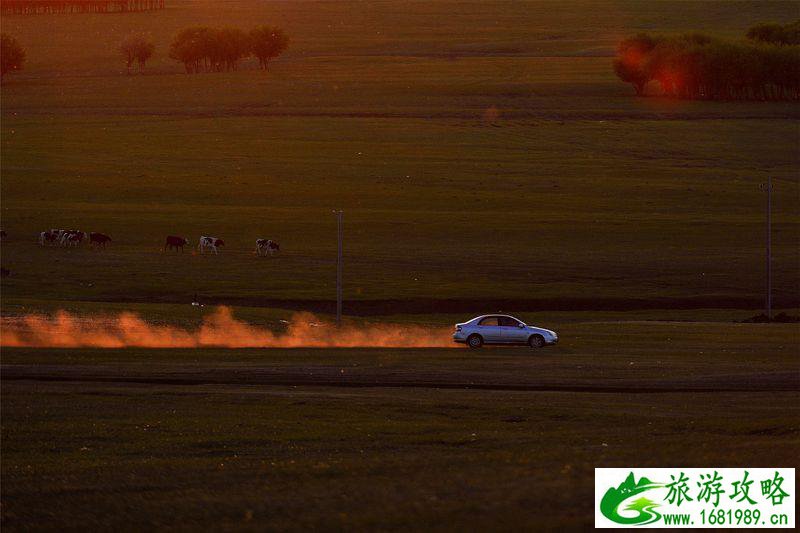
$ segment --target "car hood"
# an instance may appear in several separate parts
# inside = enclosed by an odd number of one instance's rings
[[[531,331],[539,333],[545,333],[553,336],[557,336],[556,332],[553,331],[548,329],[532,326],[526,326],[529,331]]]

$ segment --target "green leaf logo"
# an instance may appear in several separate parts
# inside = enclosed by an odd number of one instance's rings
[[[632,471],[623,483],[616,488],[610,487],[600,502],[600,510],[605,517],[617,523],[627,525],[644,525],[658,521],[662,516],[654,509],[660,505],[643,496],[630,502],[624,509],[628,511],[636,511],[638,515],[630,517],[619,515],[619,508],[624,502],[639,494],[652,489],[663,487],[663,484],[651,481],[643,476],[637,484]]]

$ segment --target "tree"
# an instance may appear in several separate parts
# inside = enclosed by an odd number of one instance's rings
[[[761,39],[746,41],[729,41],[698,34],[687,34],[682,36],[664,37],[639,35],[621,42],[614,64],[615,71],[621,80],[634,84],[638,95],[643,93],[650,79],[659,83],[662,93],[667,97],[720,100],[800,100],[800,46],[785,44],[786,39],[771,42]]]
[[[141,35],[130,35],[124,40],[120,46],[120,51],[125,61],[128,74],[130,72],[134,62],[138,63],[140,72],[143,70],[147,61],[153,56],[155,48],[154,44]]]
[[[251,54],[251,45],[249,37],[242,30],[234,28],[224,28],[217,31],[215,37],[215,43],[220,60],[219,67],[228,70],[237,70],[239,61]]]
[[[267,26],[261,26],[253,29],[250,33],[250,38],[253,55],[258,58],[261,69],[267,70],[269,61],[280,55],[288,47],[289,39],[287,35],[280,29]]]
[[[25,59],[26,55],[25,51],[15,38],[4,33],[0,35],[0,79],[10,72],[21,69]]]
[[[135,57],[141,71],[143,70],[147,61],[153,56],[155,49],[155,45],[151,42],[145,40],[138,49]]]
[[[623,40],[619,45],[617,51],[617,56],[613,63],[614,71],[621,80],[633,85],[637,95],[642,95],[647,84],[651,79],[644,67],[646,58],[656,45],[656,41],[647,34],[640,34],[631,38]]]
[[[753,26],[749,29],[746,35],[748,39],[761,42],[779,45],[800,45],[800,20],[785,25],[770,23],[760,23]]]
[[[182,30],[174,39],[170,47],[169,56],[174,59],[183,63],[187,73],[231,71],[238,68],[239,61],[251,54],[250,38],[243,31],[233,28],[225,28],[219,29],[204,27],[193,27]]]
[[[187,73],[199,72],[201,60],[203,59],[203,50],[204,34],[211,30],[204,27],[192,27],[181,30],[176,36],[170,46],[169,53],[169,57],[183,63]]]
[[[615,58],[613,65],[614,70],[617,76],[623,81],[632,84],[635,90],[637,96],[643,95],[645,87],[650,80],[649,79],[644,71],[638,66],[625,61],[620,58]]]

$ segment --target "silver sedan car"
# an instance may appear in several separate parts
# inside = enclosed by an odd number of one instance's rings
[[[496,344],[527,345],[533,348],[540,348],[547,345],[552,345],[558,342],[558,335],[553,331],[528,325],[509,315],[492,314],[479,316],[464,323],[456,324],[453,340],[458,343],[465,343],[471,348],[479,348],[485,344]]]

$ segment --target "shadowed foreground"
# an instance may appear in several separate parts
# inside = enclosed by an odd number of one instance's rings
[[[271,529],[341,528],[496,529],[592,525],[593,469],[598,466],[794,466],[798,440],[799,381],[795,363],[796,328],[789,325],[641,323],[585,324],[565,327],[562,345],[533,354],[528,349],[442,350],[59,350],[5,349],[2,372],[3,524],[9,531],[34,527],[195,527]],[[510,384],[539,386],[530,390],[504,390]]]

